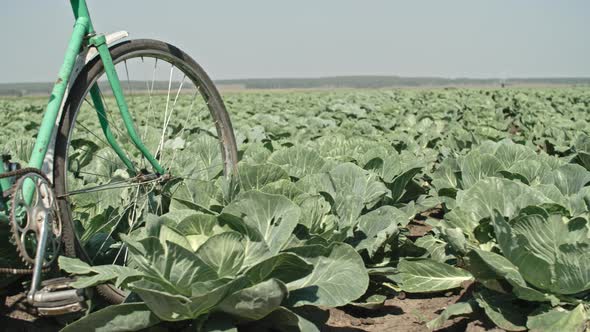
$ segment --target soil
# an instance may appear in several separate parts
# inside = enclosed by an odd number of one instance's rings
[[[425,235],[432,230],[432,226],[428,225],[426,222],[427,219],[434,220],[441,220],[444,215],[444,211],[440,205],[439,206],[432,208],[421,213],[415,216],[413,220],[409,223],[407,227],[409,231],[409,238],[414,240]]]
[[[380,309],[370,311],[347,307],[330,309],[330,318],[322,331],[331,332],[376,331],[428,332],[427,322],[435,318],[448,306],[460,300],[464,293],[450,292],[444,294],[432,295],[426,297],[403,295],[386,301],[384,306]],[[499,332],[503,330],[497,328],[482,313],[476,313],[468,317],[462,317],[449,320],[443,328],[437,331],[456,332],[462,331],[473,332]]]
[[[440,312],[450,305],[469,295],[469,285],[466,285],[462,290],[425,296],[419,296],[401,293],[397,297],[387,300],[380,309],[369,310],[351,306],[347,306],[340,308],[325,309],[329,314],[329,319],[323,328],[322,332],[390,331],[418,332],[429,331],[426,326],[427,322],[437,317]],[[0,330],[12,332],[43,332],[58,331],[62,325],[52,318],[39,318],[26,312],[24,304],[25,296],[21,290],[16,289],[0,299],[4,303],[0,307]],[[504,331],[497,328],[482,314],[477,313],[470,316],[449,320],[445,326],[437,331],[456,332],[462,331],[473,332],[495,332]]]
[[[420,332],[428,332],[427,322],[437,317],[442,310],[460,299],[461,293],[451,293],[447,293],[432,297],[399,296],[393,299],[387,300],[382,308],[375,310],[366,310],[349,306],[341,308],[326,309],[330,314],[330,318],[321,332],[389,331]],[[56,321],[50,318],[38,318],[23,311],[22,306],[25,297],[21,294],[12,296],[6,298],[4,305],[0,307],[0,330],[13,332],[42,332],[59,331],[61,325]],[[495,332],[504,331],[497,328],[483,316],[474,316],[449,320],[445,326],[437,331],[454,332],[464,331],[471,332]]]
[[[435,318],[448,306],[470,297],[471,283],[456,291],[436,294],[428,294],[424,295],[400,293],[395,298],[387,300],[382,308],[375,310],[367,310],[349,306],[338,308],[329,309],[330,316],[326,326],[321,330],[327,332],[381,331],[393,331],[416,332],[430,331],[425,324]],[[466,317],[461,317],[449,320],[439,331],[452,332],[466,331],[471,332],[496,332],[503,331],[495,326],[483,313],[479,312]],[[440,205],[417,215],[408,226],[409,233],[408,238],[416,239],[425,235],[431,231],[432,227],[426,223],[426,219],[435,220],[444,218],[444,211]]]
[[[24,304],[26,300],[26,296],[22,288],[17,286],[0,295],[0,330],[10,332],[48,332],[57,331],[62,327],[56,320],[49,318],[40,318],[28,313]]]

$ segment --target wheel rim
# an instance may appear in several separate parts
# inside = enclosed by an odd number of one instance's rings
[[[101,95],[114,136],[135,165],[136,176],[125,170],[124,166],[104,138],[88,89],[72,123],[66,150],[66,163],[65,192],[59,197],[67,199],[75,232],[86,260],[93,265],[104,264],[127,264],[127,252],[119,234],[131,234],[143,225],[148,214],[161,215],[168,210],[166,198],[185,181],[209,181],[223,173],[228,174],[232,166],[226,160],[226,152],[219,140],[220,130],[215,125],[208,106],[209,96],[198,79],[184,63],[167,54],[153,51],[137,51],[128,53],[114,60],[116,67],[136,129],[145,145],[169,172],[163,176],[154,174],[146,161],[130,143],[112,97]],[[102,91],[107,91],[104,72],[93,83],[97,81]],[[137,89],[145,83],[145,94],[139,95]]]

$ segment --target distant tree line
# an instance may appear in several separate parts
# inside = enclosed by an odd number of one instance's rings
[[[526,78],[506,79],[502,80],[493,78],[487,79],[481,79],[461,78],[453,79],[434,77],[409,77],[387,76],[345,76],[341,77],[311,78],[293,78],[259,79],[227,80],[217,81],[218,84],[237,85],[241,85],[248,89],[285,89],[308,88],[368,88],[409,87],[466,86],[500,86],[503,82],[505,86],[516,85],[590,85],[590,78]]]
[[[253,79],[217,80],[216,84],[223,86],[239,86],[248,89],[303,89],[326,88],[346,88],[363,89],[386,88],[416,87],[469,86],[484,86],[499,87],[515,85],[553,85],[590,86],[590,78],[527,78],[497,79],[493,78],[485,79],[459,78],[454,79],[435,77],[410,77],[388,76],[343,76],[341,77],[307,78],[287,78]],[[51,91],[52,83],[0,83],[0,96],[48,95]],[[129,88],[135,93],[145,93],[148,89],[145,81],[132,81],[125,84],[125,88]],[[168,86],[168,81],[155,81],[153,87],[154,91],[167,90]],[[100,85],[104,87],[105,93],[108,93],[108,88],[102,81]]]

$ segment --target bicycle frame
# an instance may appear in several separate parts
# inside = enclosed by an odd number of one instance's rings
[[[28,165],[30,167],[41,169],[53,137],[57,129],[56,122],[61,111],[70,82],[72,73],[78,56],[85,47],[95,47],[104,66],[105,72],[130,139],[158,174],[164,174],[165,170],[148,150],[142,142],[135,130],[114,64],[104,35],[95,33],[87,6],[86,0],[70,0],[71,5],[75,19],[73,30],[59,74],[51,93],[41,124]],[[135,169],[133,164],[118,144],[110,129],[98,84],[94,84],[89,93],[93,101],[101,127],[107,141],[129,170],[134,173]],[[0,193],[8,190],[10,186],[8,179],[0,179]],[[31,184],[30,188],[24,187],[24,195],[32,197],[33,189]],[[0,174],[5,172],[4,165],[0,161]],[[0,196],[0,206],[6,206],[1,194]],[[0,219],[7,219],[5,215],[0,215]]]

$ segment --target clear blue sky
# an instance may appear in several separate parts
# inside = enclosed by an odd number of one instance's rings
[[[95,26],[101,32],[127,30],[134,38],[145,37],[166,40],[184,49],[201,63],[214,79],[286,77],[309,77],[347,75],[382,75],[468,77],[546,77],[567,76],[590,77],[590,1],[586,0],[479,0],[431,0],[295,0],[218,0],[212,1],[190,0],[88,0]],[[0,10],[0,34],[2,46],[0,56],[0,82],[53,81],[59,67],[72,25],[72,14],[67,0],[4,0]]]

